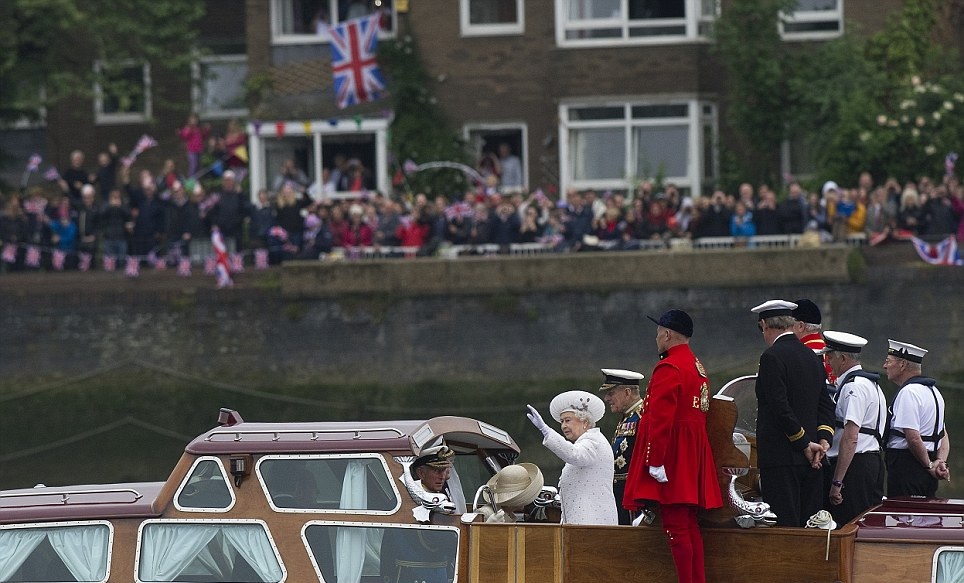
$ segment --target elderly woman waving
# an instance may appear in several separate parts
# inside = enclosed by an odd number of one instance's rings
[[[550,403],[550,415],[561,424],[562,435],[548,427],[536,409],[527,404],[527,416],[532,423],[543,435],[543,444],[565,463],[559,481],[563,524],[596,524],[613,525],[617,524],[616,506],[613,492],[614,458],[611,444],[594,425],[605,413],[605,405],[599,397],[585,391],[567,391],[556,396]]]

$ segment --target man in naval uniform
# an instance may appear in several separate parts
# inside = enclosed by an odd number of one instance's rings
[[[633,518],[628,510],[622,507],[622,501],[634,445],[643,402],[640,393],[640,382],[645,376],[637,372],[620,369],[601,369],[605,378],[599,389],[611,412],[619,414],[621,419],[616,426],[612,442],[614,457],[614,484],[613,488],[616,501],[619,525],[630,525]]]
[[[922,376],[922,359],[928,351],[912,344],[889,340],[888,354],[883,363],[887,378],[899,386],[892,408],[893,412],[886,438],[887,486],[887,497],[914,495],[932,497],[936,495],[939,480],[950,478],[947,462],[950,448],[950,442],[944,424],[946,411],[943,398],[934,379]]]
[[[869,508],[880,503],[884,493],[884,462],[882,457],[881,442],[886,423],[886,400],[877,382],[879,374],[863,370],[860,361],[860,353],[868,340],[853,334],[829,330],[824,333],[826,362],[832,367],[837,379],[834,440],[827,454],[829,470],[826,474],[825,490],[828,494],[830,512],[839,528]]]
[[[757,436],[758,461],[763,499],[777,516],[777,525],[803,527],[811,516],[823,508],[823,475],[821,463],[833,437],[834,404],[826,388],[826,373],[819,359],[792,332],[796,320],[791,314],[798,304],[781,300],[771,300],[750,309],[758,318],[758,327],[768,347],[761,355],[755,389],[758,405]]]
[[[793,309],[791,314],[796,321],[793,328],[794,333],[802,343],[817,353],[826,370],[828,386],[835,386],[836,378],[831,368],[822,355],[825,344],[824,338],[821,334],[822,324],[822,315],[818,306],[812,301],[808,299],[799,299],[792,302],[797,304],[797,308]]]

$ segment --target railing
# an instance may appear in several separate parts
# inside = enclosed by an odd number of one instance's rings
[[[366,439],[380,439],[400,437],[404,435],[401,430],[391,427],[378,427],[374,428],[352,429],[336,429],[314,430],[310,429],[240,430],[223,429],[211,431],[204,440],[208,442],[229,440],[236,442],[242,441],[245,437],[255,440],[259,437],[267,438],[271,441],[282,441],[284,437],[296,436],[296,441],[302,441],[306,435],[310,441],[329,440],[342,440],[347,437],[353,440]]]
[[[0,508],[19,508],[35,506],[59,506],[71,504],[129,504],[139,501],[143,496],[139,491],[129,488],[118,488],[83,490],[67,490],[37,486],[30,492],[0,493]],[[54,498],[46,501],[38,500],[38,498]]]
[[[750,248],[761,249],[795,248],[800,246],[804,236],[798,234],[786,235],[762,235],[744,238],[736,237],[705,237],[693,240],[684,238],[675,238],[667,240],[635,240],[625,249],[632,250],[658,251],[665,250]],[[439,248],[437,256],[445,258],[455,258],[468,255],[477,256],[493,256],[497,255],[526,256],[542,255],[561,252],[557,245],[544,243],[516,243],[502,246],[494,244],[462,245],[444,245]],[[418,256],[419,247],[411,247],[393,246],[391,247],[358,247],[338,249],[322,258],[334,260],[368,260],[392,258],[413,258]],[[848,236],[844,243],[849,246],[856,247],[867,245],[867,237],[863,232]],[[619,250],[621,241],[603,241],[597,246],[601,250]]]

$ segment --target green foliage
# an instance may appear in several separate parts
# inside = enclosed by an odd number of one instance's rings
[[[96,76],[91,63],[98,58],[110,64],[125,60],[145,61],[157,68],[164,68],[187,75],[196,37],[196,23],[205,13],[204,3],[193,0],[115,0],[107,4],[97,0],[4,0],[0,5],[0,21],[4,25],[0,34],[0,126],[25,117],[36,117],[42,105],[51,105],[69,97],[90,97]],[[104,89],[123,100],[137,97],[120,82],[115,86],[108,82]]]
[[[399,166],[406,160],[422,163],[437,161],[470,163],[462,140],[451,130],[443,111],[428,89],[431,83],[419,57],[416,45],[410,35],[395,40],[380,43],[379,60],[388,75],[395,117],[390,129],[390,148]],[[453,194],[462,192],[468,185],[465,176],[457,170],[439,169],[408,175],[406,179],[406,191],[430,194]]]
[[[739,161],[739,173],[746,179],[773,184],[779,175],[778,160],[775,155],[786,135],[786,118],[779,114],[787,111],[792,100],[789,83],[794,66],[792,56],[780,37],[777,25],[779,14],[789,10],[796,4],[795,0],[736,0],[727,5],[715,27],[716,50],[726,68],[729,92],[727,121],[739,139],[741,149],[748,154]]]

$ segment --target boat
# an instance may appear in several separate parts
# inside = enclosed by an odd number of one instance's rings
[[[518,522],[488,523],[478,507],[488,478],[517,460],[521,451],[511,435],[493,424],[467,417],[441,416],[423,420],[308,423],[261,423],[245,421],[237,410],[221,409],[216,426],[191,441],[166,481],[0,490],[0,582],[253,582],[388,583],[594,583],[600,580],[666,582],[677,580],[671,555],[658,519],[640,526],[559,525],[558,490],[546,485]],[[784,583],[879,583],[915,581],[950,582],[964,577],[964,500],[891,498],[837,529],[775,527],[767,505],[754,495],[754,452],[752,377],[742,377],[729,383],[712,399],[707,426],[727,505],[701,515],[709,581],[774,581]],[[409,477],[409,466],[420,453],[443,442],[455,452],[448,496],[426,493]]]

